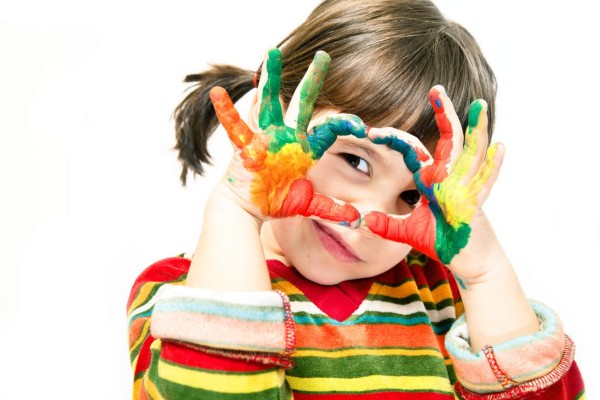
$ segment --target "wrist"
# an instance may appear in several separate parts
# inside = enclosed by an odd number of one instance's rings
[[[187,286],[226,291],[271,290],[270,279],[264,256],[260,235],[262,220],[247,212],[228,194],[215,190],[210,196],[206,204],[201,233],[192,261],[186,282]]]
[[[521,286],[515,271],[504,252],[496,260],[489,259],[491,266],[483,274],[468,279],[463,285],[459,284],[461,296],[465,311],[473,351],[477,351],[485,345],[493,345],[535,332],[539,329],[539,324],[531,306]]]
[[[263,220],[257,217],[245,209],[235,197],[237,196],[227,187],[223,184],[219,183],[208,199],[205,207],[204,216],[205,223],[212,221],[221,223],[225,220],[237,221],[238,223],[253,224],[260,230]]]

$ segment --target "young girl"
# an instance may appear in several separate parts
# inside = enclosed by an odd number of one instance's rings
[[[553,311],[541,304],[527,300],[482,208],[498,174],[503,155],[500,144],[487,147],[494,120],[495,78],[473,38],[460,26],[444,19],[433,4],[420,0],[326,0],[275,49],[269,50],[259,73],[221,65],[186,80],[199,82],[196,89],[176,108],[177,147],[183,165],[182,180],[185,184],[188,169],[200,174],[209,158],[205,143],[220,119],[235,147],[234,158],[207,203],[201,236],[192,260],[180,257],[159,261],[145,270],[134,284],[129,301],[131,359],[134,372],[134,399],[390,399],[515,398],[572,399],[584,397],[583,383],[574,360],[574,347]],[[247,123],[240,118],[232,103],[256,86],[257,91]]]

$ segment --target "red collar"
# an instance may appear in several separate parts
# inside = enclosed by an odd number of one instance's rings
[[[374,281],[387,273],[374,277],[342,282],[336,285],[323,285],[310,281],[303,276],[293,267],[289,267],[277,260],[267,260],[268,266],[272,279],[279,277],[284,278],[296,287],[323,312],[330,317],[340,322],[345,320],[360,306],[367,296]]]

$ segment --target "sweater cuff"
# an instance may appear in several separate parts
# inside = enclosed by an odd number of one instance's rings
[[[465,315],[461,316],[455,323],[447,335],[445,344],[453,363],[458,379],[457,390],[466,398],[482,398],[480,394],[491,394],[487,398],[506,398],[507,392],[521,395],[543,389],[561,379],[573,362],[574,346],[571,340],[565,335],[559,318],[549,307],[537,302],[531,302],[532,307],[540,323],[540,331],[520,337],[492,346],[486,346],[474,355],[471,350]]]
[[[157,300],[152,314],[151,333],[155,338],[177,341],[205,352],[233,358],[246,359],[265,363],[285,365],[289,362],[272,362],[274,358],[287,360],[295,348],[294,326],[288,297],[280,291],[228,292],[210,290],[177,285],[166,285],[157,296]]]

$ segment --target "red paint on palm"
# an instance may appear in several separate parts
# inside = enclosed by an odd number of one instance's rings
[[[347,221],[349,222],[358,220],[360,216],[359,212],[352,206],[348,204],[337,204],[329,197],[316,193],[311,182],[306,179],[300,179],[293,182],[278,214],[276,217],[282,217],[294,215],[325,217],[329,220],[342,222]]]
[[[431,258],[438,260],[435,256],[436,221],[429,208],[427,200],[423,198],[423,203],[416,207],[407,218],[395,218],[381,212],[370,212],[364,217],[364,221],[368,228],[374,233],[387,239],[399,242],[411,244],[415,249],[426,254]]]

